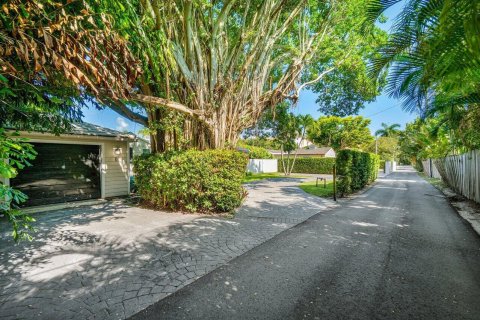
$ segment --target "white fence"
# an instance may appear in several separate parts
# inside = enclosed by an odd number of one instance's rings
[[[397,165],[396,161],[386,161],[384,171],[386,176],[392,172],[396,171],[396,167]]]
[[[428,177],[441,179],[442,178],[435,164],[435,161],[432,159],[422,160],[422,164],[424,171],[424,172]]]
[[[278,160],[276,159],[250,159],[247,166],[247,172],[258,173],[273,173],[278,171]]]
[[[440,159],[436,159],[433,161],[443,181],[444,181],[453,189],[458,193],[470,199],[480,203],[480,150],[476,150],[460,155],[450,156]]]

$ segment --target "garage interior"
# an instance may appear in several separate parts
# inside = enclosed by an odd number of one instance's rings
[[[22,206],[33,206],[62,203],[73,201],[96,199],[101,198],[100,145],[67,144],[53,143],[31,143],[38,154],[35,159],[31,162],[32,166],[26,167],[22,170],[20,170],[18,176],[10,180],[10,185],[26,194],[29,198]]]

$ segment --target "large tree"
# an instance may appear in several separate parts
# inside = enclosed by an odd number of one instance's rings
[[[399,153],[399,143],[397,137],[386,136],[382,136],[378,138],[377,137],[376,141],[370,144],[367,150],[369,152],[378,154],[382,160],[397,160]]]
[[[290,111],[289,104],[284,103],[277,106],[272,113],[269,109],[265,115],[269,124],[267,129],[274,141],[280,146],[282,167],[285,175],[290,175],[294,167],[298,152],[303,142],[306,138],[308,128],[313,124],[313,118],[309,115],[296,115]]]
[[[318,145],[331,147],[336,151],[344,149],[365,149],[373,140],[369,129],[370,119],[366,119],[360,116],[351,116],[343,118],[335,116],[329,116],[325,117],[320,117],[310,128],[308,134],[309,139]]]
[[[314,84],[344,65],[354,68],[357,60],[365,57],[363,47],[381,41],[382,37],[365,37],[366,33],[379,34],[375,28],[364,28],[366,9],[369,0],[324,1],[304,0],[299,1],[287,0],[244,1],[232,0],[218,1],[182,0],[163,2],[155,0],[108,2],[113,13],[118,12],[116,21],[124,30],[144,62],[145,76],[138,86],[139,94],[134,98],[138,103],[116,104],[112,107],[126,116],[150,128],[154,150],[161,152],[177,133],[168,123],[177,121],[183,124],[180,132],[184,141],[197,148],[223,147],[228,143],[235,143],[243,130],[254,125],[265,109],[271,108],[286,100],[295,103],[301,90]]]

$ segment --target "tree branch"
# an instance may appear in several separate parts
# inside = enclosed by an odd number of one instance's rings
[[[310,81],[303,83],[296,91],[295,96],[297,96],[298,97],[301,90],[307,86],[317,82],[323,78],[326,75],[336,69],[336,67],[332,67],[324,71],[316,78]]]
[[[203,119],[204,111],[202,110],[194,110],[189,108],[182,104],[162,98],[138,94],[134,94],[132,98],[133,100],[144,103],[163,106],[173,110],[178,111],[191,116],[197,116]]]
[[[103,101],[107,106],[122,116],[130,120],[140,124],[144,126],[148,126],[148,119],[147,117],[133,111],[127,107],[124,103],[120,101],[112,102],[107,102]]]

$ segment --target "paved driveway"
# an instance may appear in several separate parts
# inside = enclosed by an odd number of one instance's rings
[[[25,318],[30,319],[123,319],[143,309],[274,236],[286,229],[333,205],[332,202],[308,195],[296,187],[299,179],[279,179],[248,184],[249,196],[234,219],[209,217],[187,214],[161,212],[129,206],[119,201],[93,206],[57,211],[38,215],[36,225],[39,231],[32,243],[13,244],[7,232],[2,235],[0,241],[0,318],[11,319]],[[1,224],[2,230],[9,227],[5,224]]]

